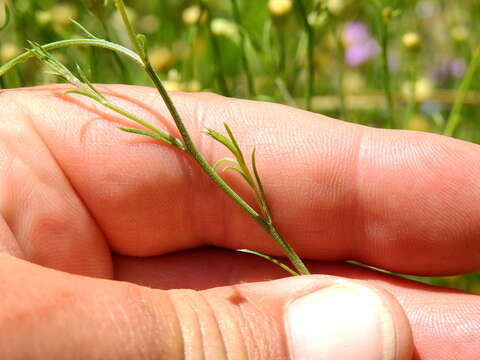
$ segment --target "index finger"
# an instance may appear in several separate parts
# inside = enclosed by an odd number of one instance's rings
[[[221,130],[223,121],[229,123],[245,152],[257,147],[258,166],[273,213],[274,220],[282,234],[303,257],[331,260],[352,259],[396,271],[421,274],[443,274],[478,270],[480,266],[480,188],[478,179],[480,174],[480,151],[477,145],[426,133],[380,130],[351,124],[280,105],[231,99],[205,94],[175,94],[174,100],[200,150],[212,162],[227,155],[226,149],[201,134],[203,126]],[[167,146],[136,135],[120,133],[116,128],[118,119],[85,99],[62,96],[62,87],[32,89],[22,93],[14,92],[9,96],[28,106],[31,117],[69,180],[105,235],[112,249],[125,255],[148,256],[211,244],[229,248],[248,248],[277,255],[281,252],[276,244],[202,174],[198,166],[185,154]],[[115,100],[132,111],[175,132],[164,106],[153,89],[112,85],[109,90]],[[233,174],[225,174],[225,178],[249,201],[254,200],[242,180]]]

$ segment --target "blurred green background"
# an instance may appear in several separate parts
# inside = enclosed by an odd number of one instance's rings
[[[212,91],[230,96],[277,102],[311,110],[349,121],[376,127],[398,128],[452,135],[480,144],[480,86],[477,69],[480,62],[480,0],[451,1],[447,0],[362,1],[346,0],[213,0],[207,1],[157,0],[153,1],[126,1],[130,15],[139,31],[147,35],[151,60],[169,90],[194,91]],[[69,20],[75,19],[96,36],[124,44],[129,44],[119,17],[111,4],[105,8],[102,1],[3,0],[11,10],[11,21],[0,34],[0,63],[5,63],[21,53],[29,40],[42,44],[64,39],[87,36]],[[141,68],[110,52],[95,48],[74,47],[54,52],[71,69],[79,63],[92,82],[150,85]],[[0,78],[0,87],[7,88],[57,82],[57,78],[39,69],[39,63],[31,59]],[[480,273],[437,278],[408,276],[416,280],[480,293]],[[0,24],[6,16],[0,10]]]

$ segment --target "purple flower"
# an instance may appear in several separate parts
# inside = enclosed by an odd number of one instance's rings
[[[370,39],[363,43],[353,44],[346,48],[345,58],[347,65],[352,67],[356,67],[361,65],[369,60],[375,56],[379,53],[379,47],[376,41],[372,39]]]
[[[452,76],[456,78],[462,78],[465,74],[467,66],[465,60],[460,58],[456,58],[454,59],[453,59],[450,65],[450,71]]]
[[[443,58],[438,61],[431,71],[431,76],[437,84],[442,84],[451,79],[452,78],[462,78],[465,74],[467,65],[464,59],[460,58],[448,59],[450,58]]]
[[[343,39],[346,47],[345,52],[345,60],[348,66],[355,67],[359,66],[374,57],[379,53],[380,49],[377,41],[370,37],[370,33],[366,25],[361,22],[349,22],[344,26]]]
[[[369,31],[367,27],[364,23],[356,21],[350,21],[345,24],[343,32],[343,40],[346,44],[361,43],[370,40],[370,35]]]

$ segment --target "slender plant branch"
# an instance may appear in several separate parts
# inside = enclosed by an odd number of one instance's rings
[[[248,89],[248,95],[251,99],[256,97],[256,92],[253,77],[247,55],[247,44],[244,31],[239,31],[240,41],[241,55],[241,59],[244,71],[246,76]],[[232,6],[233,16],[238,28],[240,29],[244,27],[243,26],[241,17],[238,5],[237,0],[231,0]]]
[[[252,154],[253,176],[248,168],[242,153],[230,129],[226,126],[227,132],[230,138],[229,143],[225,143],[232,149],[237,158],[237,171],[241,173],[255,193],[262,215],[257,212],[234,191],[218,174],[215,169],[206,160],[196,148],[180,116],[157,74],[151,66],[146,48],[146,40],[144,36],[136,34],[129,20],[122,0],[115,0],[115,4],[121,16],[130,39],[137,53],[121,46],[101,39],[84,39],[66,40],[41,46],[32,43],[33,48],[9,62],[0,68],[0,76],[20,63],[33,56],[38,58],[52,69],[54,74],[60,76],[80,90],[71,90],[66,93],[74,93],[89,97],[106,107],[151,130],[152,132],[139,129],[120,127],[123,131],[149,136],[167,143],[189,153],[209,177],[252,218],[265,229],[268,234],[274,239],[285,253],[299,274],[310,274],[302,261],[289,244],[285,242],[273,225],[262,184],[256,166],[255,149]],[[50,50],[73,45],[102,47],[125,55],[142,66],[154,84],[165,103],[181,135],[183,142],[163,130],[159,129],[108,101],[103,94],[88,81],[79,67],[79,70],[82,80],[78,78],[47,52]]]
[[[418,56],[415,52],[411,54],[409,54],[410,60],[408,75],[409,79],[409,87],[407,103],[404,120],[403,126],[406,126],[416,110],[418,105],[417,92],[417,85],[419,69],[418,60]]]
[[[332,28],[333,35],[335,39],[336,45],[336,53],[337,75],[337,90],[340,104],[340,108],[341,116],[344,121],[348,121],[348,116],[347,103],[345,91],[345,55],[345,51],[343,43],[341,37],[340,30]]]
[[[143,66],[148,75],[154,84],[165,103],[182,137],[185,149],[195,160],[208,176],[233,200],[242,208],[258,223],[264,228],[286,253],[289,259],[300,274],[309,274],[308,270],[300,258],[278,233],[274,226],[266,219],[259,214],[247,203],[219,176],[215,170],[206,160],[203,156],[196,148],[184,124],[171,99],[158,76],[150,64],[146,50],[144,37],[137,35],[134,30],[127,16],[123,0],[115,0],[115,4],[120,13],[129,37],[134,47],[142,60]]]
[[[388,113],[387,127],[392,129],[396,127],[394,116],[395,116],[395,111],[392,91],[391,82],[391,76],[389,67],[388,56],[388,44],[389,42],[388,29],[386,25],[382,25],[381,38],[380,45],[381,43],[381,57],[383,77],[383,84],[384,90]]]
[[[116,52],[113,53],[115,63],[116,63],[120,71],[121,75],[120,75],[124,82],[129,83],[130,83],[130,77],[128,69],[125,63],[122,58],[120,58],[119,54]],[[111,32],[106,20],[104,11],[99,13],[96,13],[99,20],[105,33],[105,40],[112,42],[113,37],[112,36]]]
[[[381,58],[383,87],[387,106],[387,126],[392,129],[396,127],[395,118],[395,112],[391,81],[391,77],[388,58],[390,36],[389,35],[389,27],[392,10],[391,8],[382,8],[377,5],[377,9],[380,25],[379,23]]]
[[[202,12],[205,12],[206,16],[205,27],[206,27],[207,35],[210,41],[212,53],[213,53],[215,66],[214,68],[217,81],[221,94],[227,96],[231,96],[230,90],[229,90],[223,69],[222,55],[220,49],[217,37],[213,34],[211,24],[211,13],[210,9],[206,0],[201,0],[200,3]]]
[[[114,51],[122,54],[128,57],[139,65],[143,66],[143,63],[139,55],[129,49],[117,44],[106,41],[102,39],[68,39],[42,45],[43,49],[48,51],[72,46],[91,46],[98,47]],[[35,56],[34,50],[28,50],[0,67],[0,77],[17,65]]]
[[[305,106],[307,110],[311,110],[312,103],[312,99],[314,87],[314,51],[315,33],[313,28],[310,24],[308,20],[308,14],[302,0],[294,0],[295,6],[299,15],[301,19],[302,25],[307,36],[307,52],[306,56],[307,60],[307,84],[305,94]]]
[[[201,20],[198,20],[196,24],[194,24],[188,29],[186,42],[190,47],[189,56],[184,60],[182,68],[183,68],[183,72],[184,80],[194,80],[197,78],[196,73],[196,69],[195,46],[198,30],[198,22]]]
[[[132,129],[121,127],[122,130],[129,132],[134,132],[153,137],[185,151],[185,147],[182,142],[167,132],[158,128],[146,121],[119,107],[111,102],[92,84],[89,81],[80,67],[76,67],[82,80],[78,79],[75,75],[56,59],[42,47],[37,44],[30,42],[34,56],[35,56],[52,70],[52,74],[59,77],[75,86],[79,90],[69,90],[64,93],[69,94],[78,94],[92,99],[107,108],[139,124],[152,131],[153,133],[146,132],[138,129]]]
[[[453,107],[449,117],[444,131],[444,135],[450,136],[454,136],[456,131],[460,125],[461,119],[460,117],[464,102],[465,102],[466,95],[471,86],[475,75],[480,64],[480,46],[475,51],[469,64],[467,72],[465,76],[462,80],[456,95]]]

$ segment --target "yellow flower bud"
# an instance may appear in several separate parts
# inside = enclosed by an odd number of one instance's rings
[[[169,81],[179,82],[181,77],[179,73],[176,69],[170,69],[167,76]]]
[[[220,18],[216,18],[212,20],[211,25],[211,29],[213,34],[219,36],[224,36],[233,40],[237,39],[238,35],[238,31],[236,25],[232,22],[226,19]]]
[[[51,9],[52,22],[57,26],[61,27],[70,24],[70,19],[74,19],[77,15],[77,10],[74,6],[64,3],[66,4],[58,4],[54,5]]]
[[[412,83],[408,82],[404,83],[402,87],[402,93],[405,98],[408,99],[412,97],[412,90],[414,91],[415,100],[418,102],[424,102],[428,100],[432,97],[434,90],[434,84],[430,79],[426,78],[419,78],[415,83],[412,89]]]
[[[188,26],[192,26],[198,23],[199,20],[201,16],[202,16],[200,7],[196,5],[193,5],[183,10],[182,15],[182,19],[184,23]]]
[[[430,131],[430,124],[428,118],[425,117],[421,115],[413,115],[409,120],[407,125],[407,129],[417,131],[427,132]]]
[[[421,39],[418,33],[414,32],[408,32],[403,35],[402,39],[402,43],[405,48],[412,51],[416,51],[420,49],[421,45]]]
[[[461,42],[465,42],[468,38],[470,35],[470,31],[463,25],[458,25],[454,27],[453,27],[450,33],[451,36],[453,40],[460,43]]]
[[[1,46],[0,51],[0,58],[2,62],[3,63],[8,61],[14,58],[18,55],[19,55],[21,51],[19,47],[16,44],[12,43],[6,43]]]
[[[41,26],[45,26],[52,22],[52,12],[50,11],[37,11],[35,14],[35,18],[37,23]]]
[[[196,80],[190,80],[186,85],[186,87],[187,91],[192,92],[198,92],[202,90],[202,86],[200,82]]]
[[[334,15],[338,16],[342,15],[342,14],[347,7],[349,2],[348,0],[328,0],[326,4],[328,10]]]
[[[366,84],[365,80],[361,73],[357,72],[349,72],[349,71],[345,73],[343,82],[344,84],[345,90],[349,92],[350,93],[359,93],[366,88]]]
[[[149,53],[150,62],[153,68],[157,71],[161,72],[166,70],[172,66],[175,61],[175,58],[172,52],[168,48],[164,47],[157,47],[152,49]]]
[[[166,90],[169,91],[182,91],[182,86],[178,81],[174,81],[168,80],[163,82]]]
[[[269,0],[268,5],[268,9],[270,13],[273,17],[279,17],[283,16],[287,14],[291,11],[292,7],[292,1],[290,0]]]
[[[392,18],[393,14],[393,9],[391,7],[387,7],[382,9],[382,16],[385,21],[388,21]]]
[[[159,19],[154,15],[146,15],[139,19],[138,24],[139,29],[144,33],[149,34],[157,32],[159,28]]]

